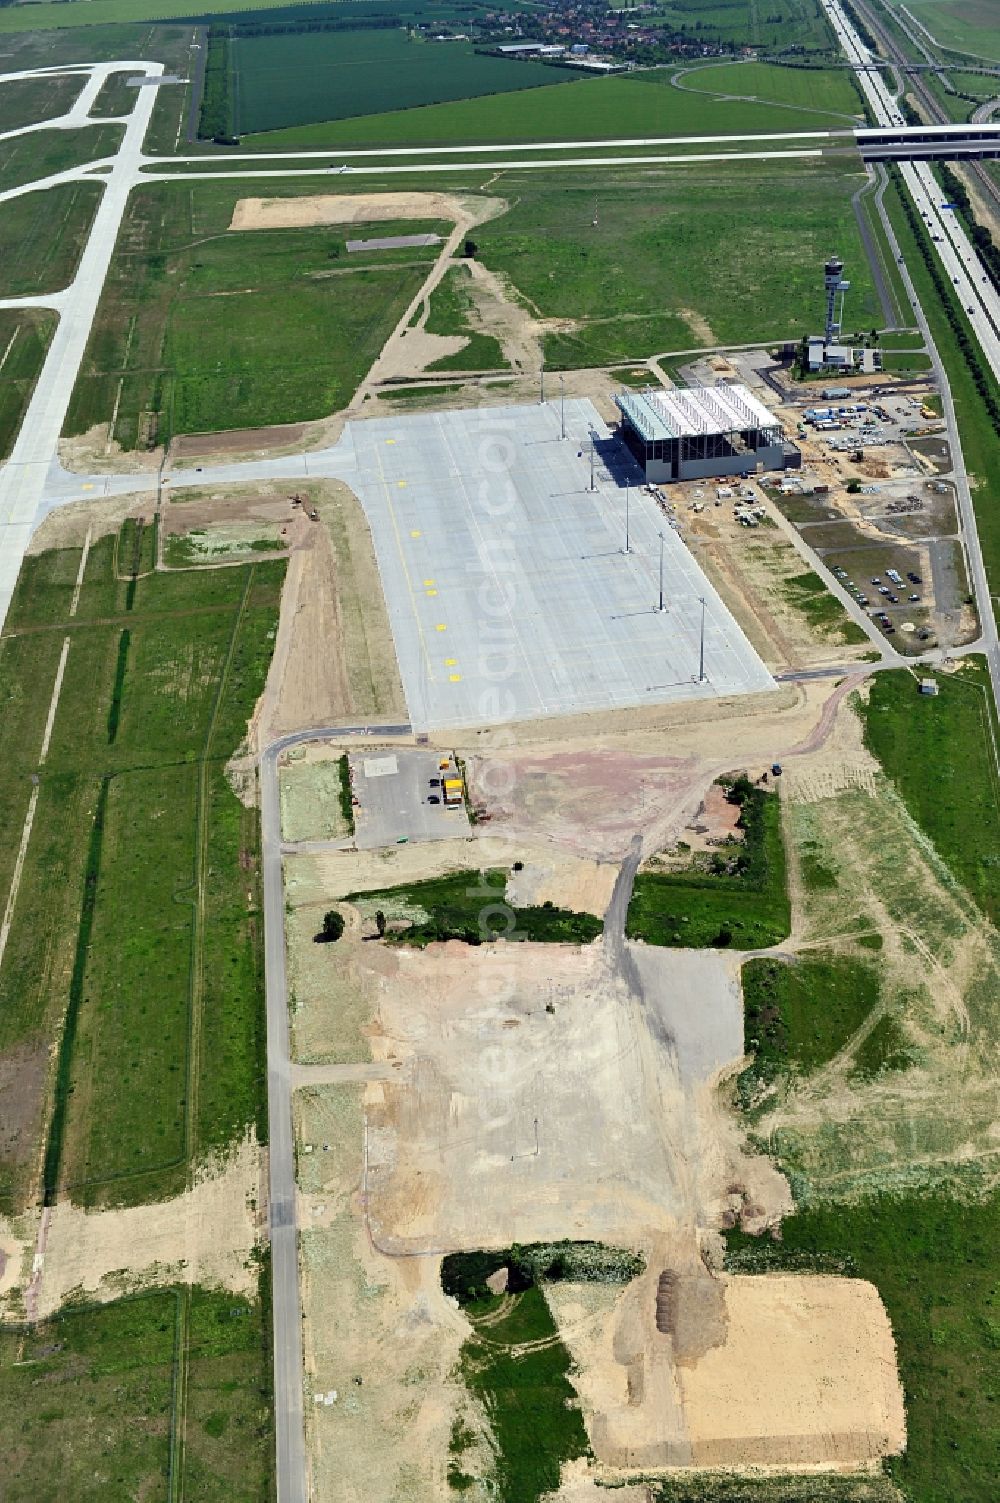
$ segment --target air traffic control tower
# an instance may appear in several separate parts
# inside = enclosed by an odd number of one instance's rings
[[[842,331],[844,299],[851,283],[843,278],[843,263],[839,257],[833,255],[825,263],[826,316],[825,335],[826,345],[839,344]]]

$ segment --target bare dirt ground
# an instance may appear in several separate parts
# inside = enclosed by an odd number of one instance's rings
[[[300,495],[319,512],[319,523],[312,524],[303,544],[290,559],[283,590],[279,628],[265,690],[255,710],[248,739],[251,753],[283,732],[368,717],[405,718],[405,703],[370,532],[358,499],[339,481],[312,482]]]
[[[48,515],[32,537],[26,552],[32,555],[51,549],[78,547],[83,546],[89,532],[92,543],[104,536],[117,532],[124,520],[130,516],[149,516],[155,507],[155,493],[139,496],[84,499],[59,507]]]
[[[693,1363],[680,1362],[676,1374],[694,1463],[701,1466],[750,1465],[858,1465],[901,1452],[905,1444],[903,1397],[896,1371],[896,1352],[888,1317],[873,1285],[856,1279],[783,1275],[762,1277],[720,1276],[725,1324],[724,1340]]]
[[[304,228],[334,224],[352,224],[413,218],[479,222],[502,211],[505,205],[503,200],[474,196],[422,191],[355,194],[326,194],[296,198],[247,198],[236,201],[229,230],[256,230],[274,228]]]
[[[404,1497],[411,1503],[446,1499],[450,1494],[446,1474],[450,1427],[464,1395],[453,1373],[468,1325],[440,1290],[438,1258],[396,1260],[380,1256],[367,1238],[361,1208],[363,1126],[360,1087],[313,1087],[295,1095],[299,1142],[311,1145],[311,1154],[300,1153],[303,1292],[306,1377],[306,1417],[315,1496],[353,1503],[386,1503]]]
[[[537,735],[540,726],[529,725],[483,733],[464,749],[472,801],[489,815],[488,828],[493,836],[551,843],[552,847],[600,861],[621,861],[634,832],[641,829],[646,853],[676,842],[695,819],[712,781],[722,773],[745,768],[755,777],[801,745],[815,752],[830,735],[837,717],[823,721],[823,708],[835,690],[831,682],[816,681],[741,702],[665,707],[663,712],[583,717],[560,721],[561,734]],[[558,750],[537,743],[549,740],[558,744]]]
[[[157,1204],[90,1213],[64,1200],[48,1211],[43,1262],[33,1284],[33,1315],[42,1319],[59,1308],[71,1295],[101,1300],[118,1298],[124,1290],[177,1281],[227,1288],[249,1296],[256,1292],[257,1271],[251,1256],[266,1224],[266,1181],[260,1150],[254,1139],[246,1139],[225,1161],[207,1166],[193,1187],[180,1196]],[[0,1247],[10,1250],[7,1276],[0,1275],[0,1291],[7,1293],[17,1284],[22,1293],[27,1287],[40,1212],[19,1218],[17,1227],[0,1225]],[[7,1316],[20,1313],[7,1307]]]
[[[693,552],[745,632],[769,667],[785,669],[853,660],[872,647],[870,642],[846,646],[843,631],[833,628],[819,635],[807,616],[784,595],[789,581],[807,572],[808,566],[786,537],[772,527],[749,530],[738,522],[731,502],[715,507],[710,486],[685,487],[688,500],[699,492],[707,508],[699,514],[683,509],[680,495],[677,508]],[[840,612],[845,626],[848,620],[846,613]]]

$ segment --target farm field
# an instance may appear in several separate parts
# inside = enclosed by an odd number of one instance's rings
[[[79,547],[46,552],[26,558],[0,645],[10,809],[1,868],[8,880],[33,773],[40,777],[32,832],[0,978],[0,1060],[20,1062],[16,1075],[4,1070],[5,1119],[17,1125],[0,1162],[0,1206],[8,1212],[25,1206],[40,1142],[46,1145],[44,1179],[49,1200],[66,1187],[77,1204],[134,1204],[183,1190],[191,1165],[264,1126],[257,907],[246,896],[255,889],[257,821],[228,788],[223,765],[242,740],[269,661],[284,564],[272,562],[191,575],[149,575],[150,529],[129,522],[91,546],[75,618],[68,618],[82,556]],[[39,732],[67,636],[65,671],[45,767],[38,771]],[[49,1104],[46,1059],[58,1047],[54,1108]]]
[[[720,135],[744,132],[811,130],[848,127],[842,116],[741,101],[722,101],[671,87],[665,69],[652,73],[594,79],[569,78],[570,82],[477,99],[369,115],[351,120],[328,120],[320,124],[263,132],[244,144],[275,150],[301,147],[502,143],[693,134]]]
[[[67,421],[67,433],[81,433],[111,419],[118,398],[114,439],[125,448],[151,447],[173,435],[248,427],[320,417],[344,407],[434,260],[437,247],[347,255],[346,235],[363,237],[363,227],[229,232],[233,206],[247,191],[239,185],[205,183],[139,191],[132,196]],[[442,229],[436,221],[417,221],[416,231]]]
[[[70,183],[43,191],[28,193],[5,204],[0,220],[0,296],[22,296],[58,291],[73,278],[102,191],[97,184]]]
[[[55,326],[55,316],[40,310],[10,311],[0,311],[0,458],[6,458],[11,450]]]
[[[94,161],[113,156],[121,141],[124,128],[112,125],[97,125],[74,130],[38,131],[0,143],[0,190],[6,190]]]
[[[678,86],[684,90],[698,91],[724,99],[728,96],[742,96],[773,104],[782,104],[801,109],[858,116],[862,113],[861,99],[848,71],[841,69],[801,68],[758,62],[749,63],[737,62],[696,67],[680,75]],[[670,69],[660,73],[664,82],[674,78],[676,70]]]
[[[269,1496],[271,1473],[270,1377],[265,1303],[197,1287],[160,1289],[99,1306],[77,1306],[27,1328],[0,1327],[0,1400],[5,1414],[4,1497],[11,1503],[27,1503],[58,1496],[89,1503],[112,1498],[164,1496],[164,1478],[198,1496],[252,1503]]]
[[[237,37],[230,43],[231,90],[234,134],[259,132],[377,113],[387,108],[397,111],[454,100],[557,85],[575,75],[540,64],[477,54],[469,42],[433,43],[398,28],[388,29]]]
[[[707,43],[733,43],[782,49],[792,46],[808,50],[825,49],[831,45],[831,34],[825,22],[818,0],[792,0],[781,13],[766,14],[754,0],[734,0],[730,3],[714,3],[710,0],[667,0],[654,11],[652,19],[660,21],[665,28],[685,33]]]

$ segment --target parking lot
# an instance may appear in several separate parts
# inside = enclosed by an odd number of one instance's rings
[[[485,724],[772,689],[771,676],[654,499],[639,489],[637,473],[588,400],[566,401],[563,439],[558,399],[545,405],[410,415],[349,424],[358,469],[349,481],[360,496],[372,530],[411,722],[417,730]],[[630,479],[629,552],[624,552],[626,479]],[[702,600],[705,623],[704,677],[700,676]],[[664,612],[658,609],[662,534]],[[591,435],[595,435],[594,486],[591,490]]]
[[[364,754],[352,754],[349,759],[353,793],[358,802],[355,807],[355,844],[359,850],[377,849],[403,842],[430,841],[469,837],[470,827],[464,803],[452,808],[445,807],[441,784],[447,773],[438,764],[446,758],[434,751],[373,750]]]

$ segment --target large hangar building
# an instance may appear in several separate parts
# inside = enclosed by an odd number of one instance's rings
[[[780,421],[742,384],[666,390],[658,388],[620,392],[614,399],[622,414],[621,437],[644,471],[646,480],[654,483],[756,473],[757,469],[778,470],[797,465],[798,449],[785,441]]]

